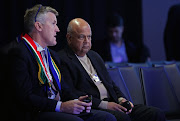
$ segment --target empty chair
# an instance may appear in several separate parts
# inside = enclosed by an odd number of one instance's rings
[[[163,66],[168,76],[170,81],[172,84],[174,90],[179,102],[180,102],[180,72],[176,64],[177,63],[172,64],[165,64],[160,66]],[[158,66],[160,65],[156,65],[154,66]]]
[[[141,77],[143,84],[145,96],[146,102],[147,105],[150,106],[158,107],[159,108],[165,112],[167,116],[179,116],[180,114],[180,105],[176,96],[173,90],[172,84],[169,79],[165,72],[164,67],[160,66],[162,67],[142,67],[140,68],[141,72]]]
[[[128,100],[132,101],[131,97],[129,93],[129,91],[124,81],[121,76],[118,68],[109,68],[108,71],[110,76],[117,87],[119,87],[122,92],[126,97]]]
[[[166,64],[171,64],[176,62],[174,61],[150,61],[146,63],[148,64],[148,65],[152,67],[153,67],[157,64],[161,65]]]
[[[175,62],[179,70],[180,70],[180,61],[177,61]]]
[[[128,65],[133,67],[135,69],[138,76],[140,79],[140,67],[149,67],[149,64],[145,63],[128,63]]]
[[[144,99],[141,85],[140,78],[136,71],[136,70],[137,69],[132,66],[127,66],[125,67],[119,67],[120,73],[129,91],[131,97],[134,104],[145,104],[144,101]]]
[[[107,68],[114,68],[123,66],[127,66],[129,64],[125,62],[123,63],[108,62],[105,62],[106,69]]]

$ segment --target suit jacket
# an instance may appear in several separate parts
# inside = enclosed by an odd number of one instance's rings
[[[59,52],[61,60],[61,67],[63,78],[64,76],[64,81],[70,86],[75,94],[79,96],[82,95],[92,95],[93,97],[92,108],[98,108],[99,105],[101,101],[100,98],[100,94],[98,89],[86,71],[83,67],[78,59],[71,49],[67,47]],[[109,75],[102,59],[97,53],[91,50],[87,53],[87,55],[96,71],[100,79],[106,88],[110,96],[109,102],[110,101],[118,102],[118,98],[120,97],[124,97],[124,96],[117,86],[116,87],[114,83],[111,79]]]
[[[24,40],[19,43],[17,47],[13,49],[9,52],[9,61],[11,73],[10,79],[11,83],[13,86],[12,90],[14,93],[14,98],[16,102],[15,105],[16,109],[20,112],[32,112],[30,113],[35,114],[38,112],[46,111],[48,112],[55,111],[55,109],[57,102],[56,100],[48,99],[47,90],[47,84],[41,85],[39,83],[38,74],[39,68],[36,60],[29,50],[27,46],[25,45]],[[57,85],[56,81],[54,80],[53,82],[56,88],[60,93],[61,99],[62,101],[69,100],[75,98],[69,91],[67,86],[63,83],[61,83],[61,85],[62,89],[60,90]],[[60,61],[60,60],[58,56],[54,51],[50,50],[50,53],[53,59],[58,67],[59,69]],[[63,82],[63,81],[64,80],[60,81]]]
[[[148,49],[145,45],[141,44],[143,45],[136,45],[132,42],[128,41],[124,41],[126,49],[126,53],[128,58],[128,62],[133,63],[135,63],[146,62],[148,57],[150,57],[150,53]],[[110,41],[109,43],[108,39],[104,39],[104,40],[95,41],[93,45],[93,48],[92,49],[96,51],[101,56],[105,62],[110,61],[112,61],[112,57],[110,47]]]

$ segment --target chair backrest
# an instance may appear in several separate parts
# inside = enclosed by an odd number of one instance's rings
[[[179,70],[180,70],[180,61],[176,61],[176,64]]]
[[[147,63],[128,63],[128,65],[133,67],[135,70],[140,80],[140,67],[149,67],[149,64]]]
[[[175,61],[150,61],[146,63],[151,67],[155,67],[155,65],[157,65],[158,63],[158,65],[171,64],[175,63]]]
[[[132,66],[127,66],[125,67],[119,67],[120,73],[126,84],[132,99],[133,103],[136,104],[145,104],[143,95],[142,88],[139,75],[137,74],[136,70],[137,69]]]
[[[178,101],[172,88],[172,84],[171,84],[169,79],[165,72],[164,67],[142,67],[141,69],[140,67],[141,73],[141,77],[143,84],[145,96],[146,102],[147,105],[150,106],[158,107],[159,108],[167,113],[169,113],[180,112],[180,105]]]
[[[119,87],[119,88],[126,97],[128,100],[132,101],[130,94],[125,82],[124,81],[121,75],[120,76],[120,72],[118,68],[111,68],[107,69],[111,78],[117,87]]]
[[[180,73],[179,69],[176,64],[176,63],[173,64],[169,64],[161,65],[162,66],[163,66],[168,76],[170,81],[172,84],[174,90],[180,104]],[[159,65],[155,65],[155,66],[159,66]]]
[[[115,68],[123,66],[127,66],[129,64],[125,62],[123,63],[108,62],[105,62],[106,69],[107,68]]]

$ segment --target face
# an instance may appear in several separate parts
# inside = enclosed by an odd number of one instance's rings
[[[50,12],[49,12],[46,14],[45,21],[42,25],[41,37],[42,37],[44,47],[45,46],[53,46],[57,44],[56,39],[56,33],[60,31],[57,25],[57,20],[55,14],[54,14]]]
[[[71,35],[67,35],[68,37],[67,36],[68,42],[69,44],[75,53],[79,56],[84,56],[91,48],[91,37],[92,35],[90,26],[88,24],[77,28],[75,32],[74,31]]]
[[[110,38],[111,41],[116,42],[121,41],[124,28],[122,27],[124,26],[116,26],[118,27],[109,28],[108,30],[108,34]]]

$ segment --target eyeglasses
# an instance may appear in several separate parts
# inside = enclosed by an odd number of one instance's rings
[[[43,5],[40,5],[35,17],[35,21],[36,23],[36,19],[39,12],[42,6]]]

